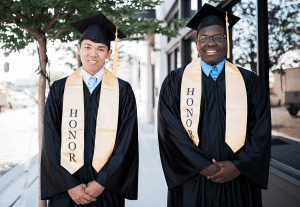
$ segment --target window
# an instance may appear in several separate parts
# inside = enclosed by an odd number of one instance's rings
[[[184,39],[182,41],[182,47],[181,45],[182,53],[182,66],[186,65],[198,58],[198,54],[197,47],[195,41],[196,36],[196,32],[192,31],[190,33],[186,35]]]
[[[193,17],[196,13],[198,10],[198,0],[191,0],[190,15],[190,17]]]
[[[182,17],[186,18],[187,17],[193,18],[191,17],[193,17],[202,5],[202,1],[200,0],[183,0],[181,1],[182,7],[181,6]],[[200,7],[199,6],[200,4]]]
[[[180,48],[176,48],[176,49],[172,51],[172,52],[168,54],[168,72],[170,73],[171,71],[176,69],[182,66],[181,59],[181,53],[179,49]]]
[[[174,63],[174,67],[175,65],[174,69],[181,67],[181,53],[178,47],[176,50],[175,48],[174,55],[175,56]]]
[[[197,47],[195,41],[195,39],[190,38],[191,50],[191,61],[193,61],[198,58],[198,54]]]
[[[171,71],[171,54],[168,54],[167,58],[168,64],[167,62],[168,66],[168,73],[172,72]]]
[[[168,23],[168,27],[171,27],[172,30],[177,30],[178,32],[178,28],[179,29],[177,24],[174,23],[174,20],[178,19],[178,12],[176,12],[174,16],[172,18]],[[171,39],[170,36],[169,38],[168,36],[168,43]]]

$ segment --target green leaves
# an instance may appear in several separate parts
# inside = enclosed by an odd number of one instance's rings
[[[129,38],[133,35],[161,34],[171,37],[176,37],[179,33],[166,26],[163,21],[152,19],[146,19],[141,16],[148,9],[152,9],[163,2],[160,0],[120,0],[116,1],[108,0],[90,0],[86,1],[82,0],[22,0],[18,1],[4,0],[0,2],[0,23],[0,41],[4,43],[4,47],[9,48],[14,51],[24,48],[28,42],[32,41],[39,36],[49,37],[51,40],[58,39],[65,42],[79,39],[81,35],[70,26],[70,23],[80,19],[97,13],[101,11],[123,31]],[[188,19],[178,19],[176,23],[181,27],[185,25]],[[55,19],[56,15],[59,18]]]
[[[290,50],[300,49],[300,38],[299,33],[300,21],[299,8],[300,10],[300,0],[286,1],[287,3],[280,1],[268,1],[268,16],[269,22],[268,26],[269,36],[269,46],[270,68],[275,67],[281,67],[279,63],[284,54]],[[257,54],[256,35],[257,30],[256,23],[256,5],[254,4],[255,0],[250,0],[247,2],[240,2],[235,8],[234,13],[242,18],[238,24],[233,28],[234,50],[238,52],[235,55],[236,63],[242,66],[250,65],[252,70],[256,71]]]

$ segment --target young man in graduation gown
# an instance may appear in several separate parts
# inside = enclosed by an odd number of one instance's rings
[[[83,65],[68,77],[54,82],[51,87],[45,108],[45,124],[41,163],[41,198],[50,200],[48,206],[59,207],[72,207],[82,205],[92,207],[123,207],[125,199],[137,199],[138,167],[138,140],[137,115],[135,97],[130,84],[115,77],[116,71],[116,54],[113,73],[104,67],[104,61],[111,56],[110,41],[115,39],[127,37],[120,30],[101,13],[70,24],[83,34],[77,47]]]
[[[167,76],[162,85],[160,94],[158,114],[158,131],[161,160],[168,188],[168,207],[258,207],[262,205],[261,189],[267,188],[270,157],[270,141],[271,136],[269,99],[268,94],[260,82],[257,75],[242,68],[238,68],[225,59],[229,47],[228,40],[228,22],[231,27],[240,19],[225,12],[209,5],[205,4],[191,20],[187,26],[197,31],[196,45],[200,57],[185,67],[174,70]]]

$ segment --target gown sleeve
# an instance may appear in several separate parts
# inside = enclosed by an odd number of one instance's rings
[[[249,81],[249,86],[250,90],[247,91],[248,95],[248,118],[246,138],[245,144],[241,150],[237,154],[232,161],[233,163],[241,173],[243,175],[252,182],[264,189],[267,188],[269,172],[269,168],[271,149],[271,120],[270,109],[269,96],[267,92],[260,82],[257,75],[253,73],[252,74]]]
[[[173,70],[166,78],[163,83],[161,88],[158,106],[158,134],[160,154],[163,169],[168,187],[170,189],[182,184],[197,174],[200,176],[199,172],[212,164],[211,158],[195,145],[188,135],[182,124],[180,116],[180,98],[181,76],[178,76]]]
[[[106,188],[117,193],[124,195],[125,198],[135,200],[137,199],[138,175],[138,164],[139,160],[138,151],[138,132],[137,111],[135,97],[130,85],[126,82],[120,91],[120,96],[118,128],[115,146],[112,155],[108,161],[100,171],[97,176],[96,179],[97,182]]]
[[[44,118],[44,134],[42,142],[41,167],[41,199],[45,200],[68,190],[75,187],[81,183],[60,165],[61,139],[61,127],[62,105],[63,94],[61,93],[60,86],[55,81],[51,86],[50,90],[45,107]]]

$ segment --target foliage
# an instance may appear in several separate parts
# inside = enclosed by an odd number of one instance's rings
[[[28,43],[33,41],[42,35],[51,40],[58,39],[63,42],[67,42],[78,39],[81,35],[70,26],[71,22],[96,14],[100,11],[110,19],[121,30],[130,37],[132,35],[142,35],[150,33],[155,34],[159,33],[170,37],[175,37],[179,33],[162,25],[163,21],[156,20],[151,18],[149,19],[143,18],[142,14],[148,9],[152,9],[163,2],[159,0],[146,1],[148,0],[119,0],[117,1],[109,0],[37,0],[0,0],[0,39],[4,44],[3,48],[12,51],[23,49]]]
[[[233,46],[235,63],[239,65],[244,67],[249,64],[252,71],[256,72],[257,64],[257,37],[256,14],[256,6],[254,3],[255,0],[251,0],[246,3],[245,2],[239,3],[235,6],[234,14],[242,18],[233,28]],[[238,49],[240,53],[234,53]]]
[[[299,17],[300,2],[299,0],[295,1],[288,0],[286,1],[268,1],[268,14],[269,22],[268,26],[269,36],[269,47],[270,69],[276,67],[282,68],[284,64],[279,64],[280,60],[286,52],[293,50],[300,49],[300,38],[299,34],[300,28]],[[235,57],[235,63],[242,66],[250,65],[252,71],[256,72],[257,60],[257,42],[256,9],[255,0],[250,0],[248,1],[243,1],[234,7],[234,14],[243,18],[239,22],[234,28],[233,33]],[[298,59],[293,61],[299,61]]]
[[[122,31],[130,38],[132,35],[141,36],[145,34],[162,34],[171,37],[175,37],[179,35],[178,31],[174,30],[164,25],[162,20],[157,20],[153,18],[143,18],[147,9],[152,9],[161,4],[162,0],[154,0],[150,1],[146,0],[58,0],[0,0],[0,42],[4,43],[2,47],[7,52],[18,51],[24,48],[31,42],[35,40],[38,44],[38,49],[40,64],[37,70],[40,73],[47,79],[50,87],[50,74],[46,72],[46,65],[49,64],[47,54],[47,40],[53,41],[58,39],[62,42],[68,42],[79,39],[81,34],[71,27],[69,23],[101,12],[106,16]],[[185,20],[179,20],[180,27],[185,24]]]
[[[300,28],[300,16],[299,12],[300,8],[300,0],[296,1],[288,1],[285,3],[279,5],[272,2],[269,3],[269,36],[270,64],[270,68],[277,66],[281,58],[286,52],[298,49],[300,49],[300,38],[299,34]],[[294,62],[299,62],[299,56],[298,59],[295,59]],[[279,68],[282,69],[282,64]]]

